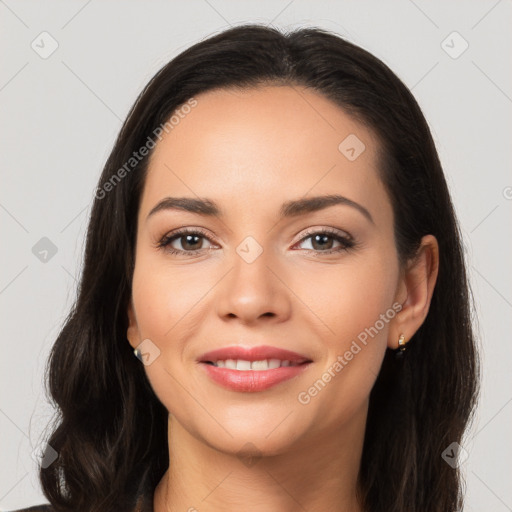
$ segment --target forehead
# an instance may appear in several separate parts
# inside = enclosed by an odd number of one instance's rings
[[[244,90],[225,89],[206,92],[195,97],[197,105],[174,119],[173,128],[157,143],[150,160],[141,205],[140,216],[145,216],[156,202],[167,195],[186,197],[213,197],[225,210],[229,208],[262,213],[273,205],[277,208],[286,199],[315,195],[339,193],[358,202],[372,203],[374,208],[386,208],[387,197],[377,171],[378,140],[372,132],[318,92],[298,86],[266,86]]]

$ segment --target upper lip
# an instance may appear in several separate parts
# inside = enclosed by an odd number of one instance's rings
[[[197,359],[201,362],[213,362],[230,359],[236,360],[257,361],[268,359],[288,360],[298,364],[312,361],[308,357],[292,351],[266,345],[261,345],[252,347],[234,346],[229,346],[204,353]]]

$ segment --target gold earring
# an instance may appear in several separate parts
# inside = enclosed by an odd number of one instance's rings
[[[405,338],[404,334],[400,334],[398,341],[399,348],[395,351],[395,356],[398,360],[403,358],[406,347],[407,341],[406,343]]]

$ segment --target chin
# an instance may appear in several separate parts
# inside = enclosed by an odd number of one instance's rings
[[[273,434],[267,438],[266,435],[259,432],[253,432],[245,430],[238,433],[233,433],[233,437],[227,436],[221,439],[217,438],[213,439],[203,439],[209,446],[222,453],[239,457],[242,461],[246,458],[255,458],[275,456],[285,453],[291,449],[296,439],[290,437],[289,432],[285,431],[281,435]]]

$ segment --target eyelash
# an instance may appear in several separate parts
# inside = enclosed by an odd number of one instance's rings
[[[351,238],[340,235],[337,230],[330,228],[312,229],[306,232],[296,245],[315,235],[327,235],[340,243],[340,247],[323,251],[311,249],[304,249],[308,252],[320,257],[326,255],[348,251],[356,246],[355,241]],[[169,253],[175,255],[185,255],[194,256],[211,249],[200,249],[189,251],[185,251],[169,247],[173,241],[187,235],[198,235],[212,242],[205,232],[199,228],[188,229],[186,228],[181,230],[167,234],[156,244],[157,248],[164,250]]]

